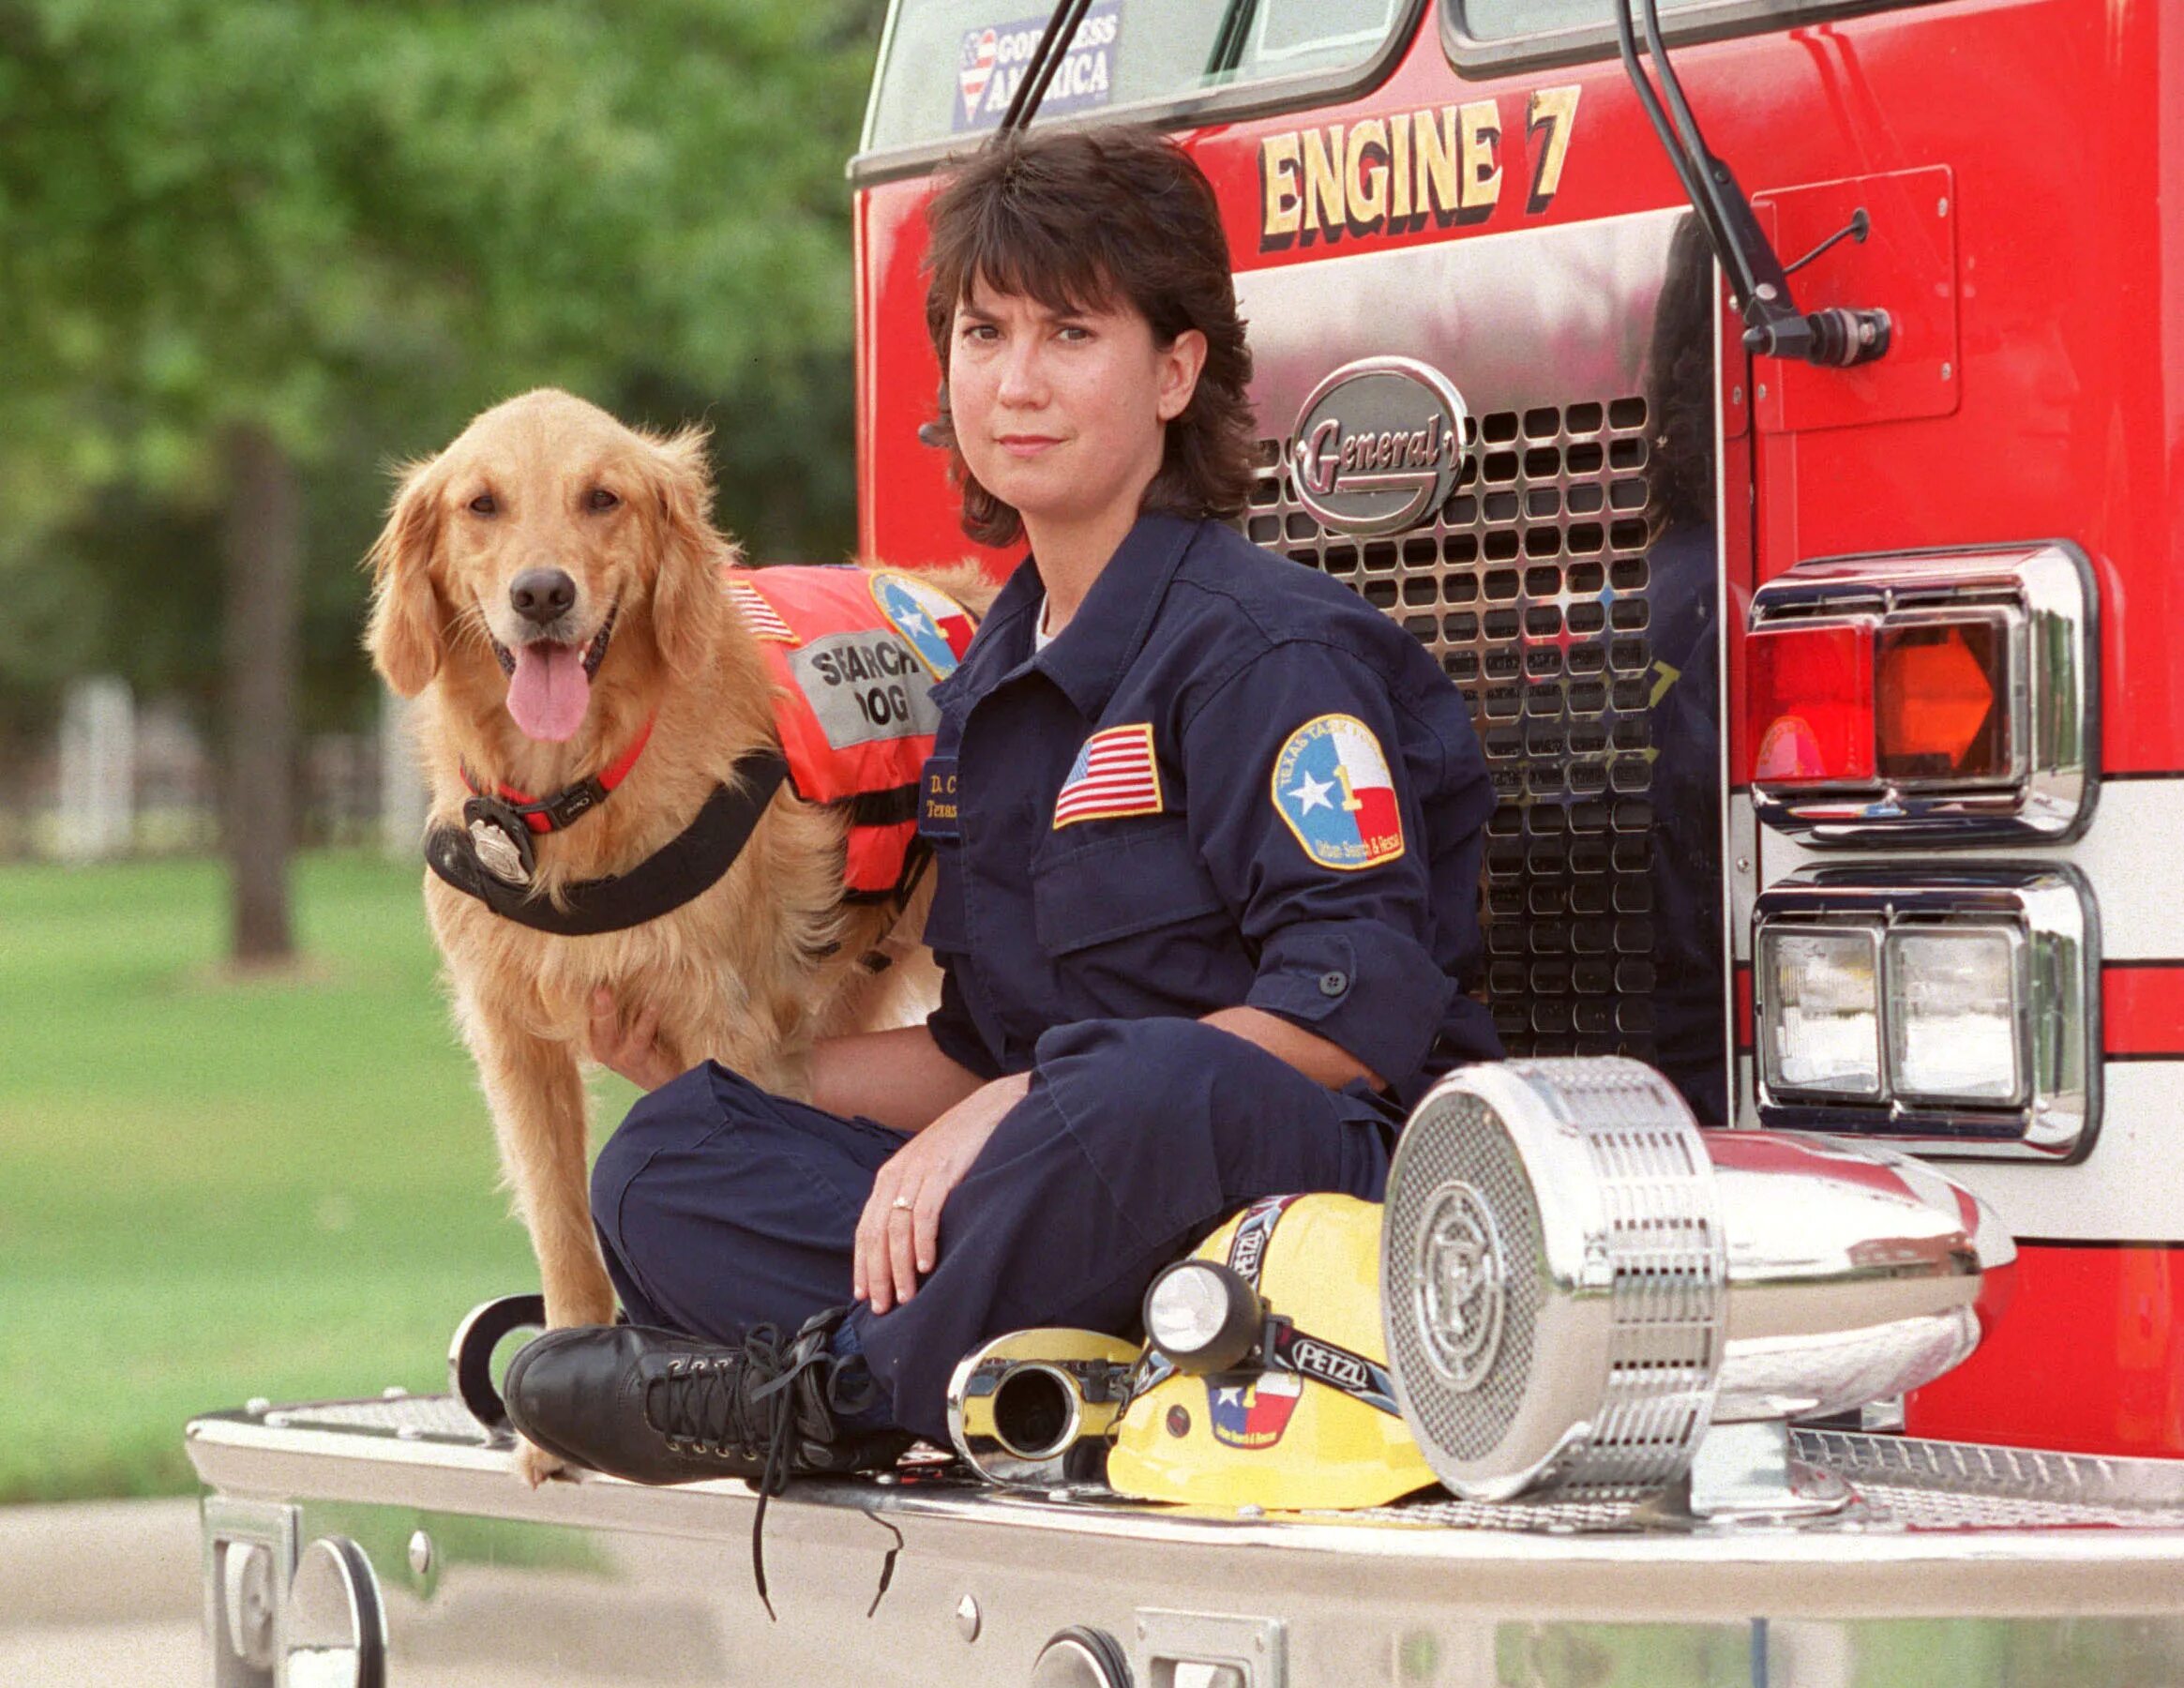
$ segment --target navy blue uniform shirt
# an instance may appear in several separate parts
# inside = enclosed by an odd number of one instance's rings
[[[1477,907],[1484,825],[1496,802],[1462,697],[1415,639],[1346,586],[1258,550],[1225,525],[1150,514],[1137,521],[1063,630],[1034,655],[1043,585],[1030,559],[1006,582],[956,673],[933,689],[942,716],[924,782],[919,827],[936,850],[937,882],[926,938],[946,970],[942,1004],[928,1023],[941,1051],[984,1078],[1029,1069],[1047,1030],[1084,1019],[1191,1017],[1244,1004],[1280,1016],[1339,1046],[1384,1078],[1406,1108],[1447,1066],[1501,1055],[1486,1009],[1464,994],[1483,957]]]

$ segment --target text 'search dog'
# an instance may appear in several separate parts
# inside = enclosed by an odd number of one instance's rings
[[[627,1025],[656,1020],[656,1046],[681,1067],[712,1056],[773,1091],[801,1094],[815,1037],[902,1020],[934,992],[934,972],[911,942],[924,922],[913,800],[938,712],[926,693],[958,660],[991,589],[972,565],[934,579],[854,566],[749,569],[712,522],[704,432],[643,433],[569,394],[542,389],[487,411],[441,454],[406,469],[387,523],[369,554],[375,594],[367,644],[392,689],[418,701],[417,735],[431,792],[425,898],[464,1038],[476,1061],[518,1207],[535,1243],[550,1325],[610,1322],[616,1305],[588,1212],[586,1098],[580,1073],[594,992],[608,987]],[[558,1463],[526,1445],[518,1469],[535,1484]]]

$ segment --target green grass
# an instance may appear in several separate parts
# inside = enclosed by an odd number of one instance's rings
[[[262,1394],[278,1400],[444,1387],[444,1344],[461,1312],[489,1294],[536,1287],[526,1242],[499,1188],[489,1121],[440,995],[415,868],[348,854],[304,859],[294,887],[301,978],[235,982],[224,976],[225,888],[216,864],[188,861],[81,869],[0,868],[0,1501],[183,1492],[194,1486],[180,1436],[188,1416]],[[603,1122],[617,1118],[630,1092],[603,1085]]]

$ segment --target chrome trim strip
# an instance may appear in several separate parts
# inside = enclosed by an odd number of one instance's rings
[[[2008,784],[1919,779],[1823,789],[1753,787],[1755,806],[1763,823],[1817,847],[2068,842],[2090,824],[2098,794],[2100,760],[2098,596],[2091,566],[2075,545],[2056,541],[2028,546],[1819,559],[1803,562],[1758,588],[1750,609],[1749,629],[1863,622],[1906,625],[1955,610],[1992,606],[2003,610],[2009,625],[2012,769]]]
[[[1731,751],[1737,724],[1732,717],[1730,617],[1725,611],[1715,616],[1717,776],[1722,792],[1719,857],[1725,892],[1719,902],[1722,929],[1722,1029],[1727,1108],[1725,1124],[1735,1124],[1739,1109],[1737,966],[1750,956],[1740,953],[1740,943],[1747,940],[1756,847],[1740,848],[1740,835],[1753,830],[1749,796],[1737,791]],[[1728,407],[1725,398],[1724,358],[1732,354],[1724,311],[1712,312],[1714,386],[1712,407],[1716,546],[1715,604],[1727,607],[1738,601],[1728,577],[1732,507],[1743,513],[1746,556],[1757,555],[1751,528],[1755,505],[1751,451],[1739,452],[1737,460],[1745,469],[1733,507],[1729,493]],[[1740,401],[1750,377],[1750,357],[1739,343],[1732,354],[1739,359],[1735,385]],[[1727,277],[1718,259],[1712,269],[1717,298]],[[1445,25],[1450,15],[1444,5],[1441,14]]]
[[[2093,1152],[2101,1115],[2101,932],[2098,909],[2084,875],[2065,862],[2037,864],[1967,863],[1946,867],[1889,862],[1805,867],[1760,894],[1755,913],[1753,993],[1759,1042],[1756,1108],[1764,1126],[1884,1137],[1929,1155],[2073,1163]],[[1762,935],[1771,927],[1845,920],[1879,922],[1887,927],[1971,916],[2016,926],[2025,933],[2027,994],[2020,1008],[2020,1045],[2030,1056],[2031,1098],[2022,1108],[1952,1108],[1905,1103],[1888,1094],[1886,976],[1879,979],[1883,1047],[1883,1099],[1878,1105],[1779,1096],[1770,1085]]]
[[[2034,1575],[2041,1595],[2079,1611],[2184,1611],[2184,1528],[2156,1506],[2120,1522],[2062,1500],[2020,1502],[2008,1523],[1971,1525],[1939,1486],[1913,1474],[1865,1485],[1869,1509],[1853,1527],[1655,1532],[1599,1528],[1606,1508],[1479,1506],[1445,1501],[1345,1515],[1257,1515],[1240,1511],[1043,1499],[947,1481],[798,1480],[774,1504],[768,1526],[777,1543],[875,1560],[873,1515],[896,1522],[911,1545],[911,1568],[1063,1560],[1081,1588],[1110,1575],[1138,1588],[1193,1581],[1253,1588],[1287,1607],[1300,1601],[1410,1602],[1423,1611],[1514,1599],[1531,1610],[1585,1608],[1648,1590],[1657,1604],[1665,1577],[1703,1570],[1703,1579],[1676,1582],[1695,1607],[1887,1615],[1905,1610],[2020,1612]],[[507,1450],[270,1426],[236,1412],[194,1420],[187,1446],[201,1479],[228,1498],[342,1501],[678,1538],[682,1544],[746,1541],[756,1499],[742,1482],[652,1488],[592,1475],[528,1490],[512,1475]],[[1584,1586],[1538,1581],[1544,1569],[1587,1570]],[[1902,1572],[1915,1565],[1924,1580],[1908,1595]]]
[[[881,70],[889,62],[895,38],[896,23],[904,0],[891,0],[884,18],[872,75],[868,87],[865,114],[860,126],[857,152],[844,172],[853,174],[855,158],[864,156],[871,150],[871,136],[876,118]]]

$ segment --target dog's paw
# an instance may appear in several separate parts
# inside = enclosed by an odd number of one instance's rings
[[[519,1436],[513,1459],[513,1469],[520,1479],[529,1487],[535,1489],[550,1477],[568,1472],[569,1469],[562,1459],[540,1449],[525,1439]]]

